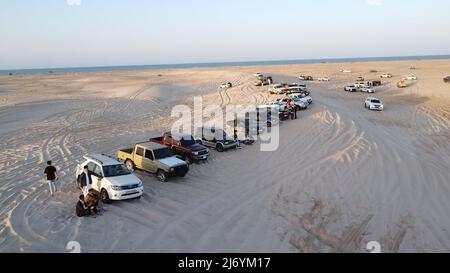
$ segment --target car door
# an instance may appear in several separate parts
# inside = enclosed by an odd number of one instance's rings
[[[134,158],[134,163],[137,168],[141,169],[145,169],[143,165],[143,161],[145,149],[142,147],[137,146],[135,151]]]
[[[92,182],[92,186],[96,191],[100,192],[101,188],[101,179],[99,179],[99,177],[103,177],[102,171],[100,166],[97,164],[93,162],[91,162],[87,165],[89,169],[93,174],[94,175],[91,175]]]
[[[145,151],[145,156],[144,154],[142,165],[143,163],[143,169],[149,172],[155,173],[157,170],[156,162],[154,160],[154,156],[152,151],[147,149]]]

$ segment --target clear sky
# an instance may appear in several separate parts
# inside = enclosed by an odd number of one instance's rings
[[[0,0],[0,69],[53,67],[131,65],[179,63],[272,60],[324,58],[450,54],[450,1],[446,0],[301,0]]]

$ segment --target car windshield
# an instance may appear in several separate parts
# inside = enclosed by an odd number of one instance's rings
[[[118,164],[116,165],[104,166],[103,169],[105,178],[106,177],[113,177],[118,176],[129,175],[131,174],[129,170],[122,164]]]
[[[172,150],[168,148],[164,148],[162,149],[154,150],[154,156],[156,160],[163,159],[168,157],[172,157],[173,155]]]
[[[181,146],[186,147],[192,146],[192,145],[196,144],[195,140],[191,137],[192,138],[187,137],[183,137],[180,142]]]
[[[382,102],[379,100],[373,100],[370,102],[379,104]]]

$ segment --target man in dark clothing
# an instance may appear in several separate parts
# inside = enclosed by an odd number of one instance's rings
[[[93,173],[90,171],[89,170],[88,166],[84,166],[83,171],[78,177],[78,181],[79,185],[83,191],[84,196],[86,197],[89,193],[90,189],[92,189],[92,177]]]
[[[58,176],[56,168],[53,166],[52,165],[52,161],[48,161],[47,163],[47,167],[45,168],[44,175],[45,173],[47,177],[47,181],[49,185],[51,197],[54,193],[55,192],[57,191],[55,183],[55,180],[57,180]]]

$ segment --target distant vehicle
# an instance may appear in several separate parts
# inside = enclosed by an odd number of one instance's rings
[[[308,76],[303,75],[299,76],[299,79],[305,81],[312,81],[314,80],[312,76]]]
[[[363,86],[365,87],[361,88],[361,92],[371,93],[375,93],[375,89],[373,87],[367,86]]]
[[[232,83],[230,82],[226,83],[225,83],[221,85],[221,88],[224,89],[231,88],[232,87]]]
[[[236,119],[227,121],[226,125],[228,130],[229,129],[235,133],[234,137],[239,141],[243,141],[251,139],[253,140],[256,136],[260,135],[263,131],[262,129],[257,122],[257,114],[255,111],[254,116],[250,117],[250,113],[247,113],[245,119]],[[244,136],[244,138],[240,138],[240,136]],[[254,120],[250,120],[253,119],[254,117]]]
[[[200,144],[208,147],[215,148],[219,152],[223,152],[230,149],[236,149],[239,143],[233,139],[235,138],[229,136],[226,132],[221,129],[218,129],[202,127],[203,128],[197,128],[196,135],[195,133],[196,141]],[[215,137],[219,135],[219,138]]]
[[[357,92],[357,87],[354,85],[348,85],[344,87],[344,90],[348,92]]]
[[[254,84],[256,86],[262,86],[269,85],[273,84],[273,80],[272,77],[268,76],[268,77],[263,76],[263,77],[256,80]]]
[[[450,83],[450,76],[448,76],[443,79],[444,83]]]
[[[316,80],[324,82],[328,82],[331,80],[327,77],[321,77]]]
[[[281,84],[275,85],[268,89],[271,94],[289,94],[294,93],[307,92],[307,88],[305,84],[296,83],[292,83],[290,84]]]
[[[350,70],[341,70],[343,74],[344,73],[352,73],[352,71]]]
[[[380,81],[370,81],[366,84],[369,86],[375,87],[380,86],[382,86],[382,82]]]
[[[381,111],[384,109],[384,106],[381,100],[378,99],[373,97],[368,97],[370,98],[366,98],[365,103],[365,108],[370,110],[374,110]]]
[[[411,70],[416,70],[416,67],[415,66],[411,66],[410,69]]]
[[[271,94],[282,94],[286,93],[286,89],[287,90],[284,85],[280,84],[276,84],[278,85],[274,85],[269,88],[270,95]]]
[[[290,97],[287,97],[277,100],[281,105],[281,103],[285,106],[283,107],[287,107],[287,104],[288,100],[292,100],[294,104],[298,111],[299,110],[303,110],[308,108],[309,103],[305,100],[303,100],[297,97],[292,98]]]
[[[392,74],[386,73],[384,74],[383,74],[379,77],[384,78],[391,78],[394,76]]]
[[[412,75],[409,76],[405,79],[410,80],[417,80],[418,78],[416,77],[418,76]]]
[[[258,78],[263,77],[263,74],[261,73],[256,73],[252,76],[254,76]]]
[[[364,77],[358,77],[357,80],[359,82],[361,82],[365,81]]]
[[[308,105],[313,103],[313,100],[311,96],[306,94],[307,93],[296,93],[288,95],[289,98],[298,99],[299,99],[304,102],[308,104]]]
[[[190,164],[194,162],[198,162],[203,160],[207,160],[209,156],[209,150],[205,146],[198,144],[192,136],[188,135],[174,135],[170,132],[165,132],[162,137],[151,138],[150,141],[164,145],[169,147],[178,155],[185,161]]]
[[[397,82],[397,87],[400,88],[406,88],[407,86],[407,84],[405,80],[404,80]]]
[[[153,142],[137,143],[133,148],[125,149],[118,151],[118,159],[124,161],[129,170],[134,170],[135,168],[152,173],[156,174],[158,180],[162,182],[166,182],[169,180],[169,176],[176,177],[183,177],[189,172],[189,164],[173,155],[173,151],[166,146]]]
[[[363,82],[358,82],[354,84],[355,87],[359,89],[360,89],[366,86],[367,85]]]
[[[76,171],[76,178],[83,172],[84,166],[88,166],[89,170],[94,174],[91,176],[93,189],[100,193],[101,198],[104,203],[109,203],[114,200],[127,200],[142,197],[144,190],[142,181],[128,170],[124,164],[113,158],[103,155],[88,155],[83,157],[82,163],[77,166]]]

